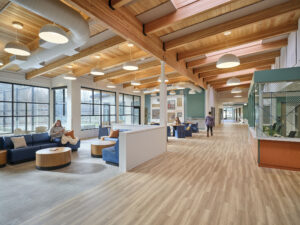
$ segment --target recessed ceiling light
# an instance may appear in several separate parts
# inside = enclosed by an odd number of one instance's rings
[[[240,88],[236,87],[232,89],[231,92],[232,93],[241,93],[242,91]]]
[[[237,95],[233,97],[239,98],[242,97],[241,95]]]
[[[44,40],[51,43],[60,44],[64,44],[68,42],[69,40],[67,33],[62,29],[56,25],[50,24],[46,24],[48,25],[43,26],[40,31],[39,33],[39,37]]]
[[[25,45],[19,42],[10,42],[5,45],[4,50],[5,51],[8,53],[15,55],[24,56],[29,56],[31,54],[29,48]]]
[[[135,45],[131,43],[128,43],[127,46],[129,47],[133,47]]]
[[[13,21],[12,24],[13,27],[19,30],[23,29],[23,24],[19,22],[15,21]]]
[[[219,68],[230,68],[235,67],[239,65],[240,65],[240,61],[238,57],[233,54],[226,54],[222,56],[218,59],[218,60],[216,64],[216,67]]]
[[[73,66],[71,65],[66,66],[69,68],[73,68]]]
[[[66,75],[65,74],[64,79],[69,80],[77,80],[77,77],[76,77],[72,75]]]
[[[98,55],[96,55],[95,58],[99,59],[101,57]]]
[[[226,36],[230,35],[231,33],[231,31],[225,31],[224,34]]]
[[[165,82],[165,83],[169,82],[169,81],[166,77]],[[161,79],[159,77],[158,82],[162,83],[161,82]]]
[[[93,68],[90,73],[93,75],[98,76],[100,76],[105,74],[101,69],[97,68]]]
[[[136,86],[142,85],[141,84],[141,82],[137,81],[131,81],[131,85]]]
[[[124,70],[133,71],[138,70],[138,65],[134,62],[128,62],[124,63],[122,67]]]
[[[247,103],[244,103],[244,106],[247,106]]]
[[[3,66],[4,64],[2,60],[0,60],[0,66]]]
[[[182,90],[186,88],[179,86],[177,88],[178,90]]]

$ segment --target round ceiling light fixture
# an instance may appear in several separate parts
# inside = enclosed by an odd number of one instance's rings
[[[238,98],[243,97],[240,95],[237,95],[233,97]]]
[[[25,45],[19,42],[10,42],[6,44],[4,48],[4,51],[11,54],[21,56],[29,56],[31,54],[29,48]]]
[[[186,88],[179,86],[177,88],[178,90],[182,90]]]
[[[231,92],[232,93],[234,94],[238,93],[242,93],[242,90],[240,88],[236,87],[232,89]]]
[[[127,46],[129,47],[133,47],[135,45],[131,43],[128,43]]]
[[[100,59],[101,56],[100,55],[96,55],[95,58]]]
[[[231,35],[231,31],[225,31],[224,34],[226,36]]]
[[[134,62],[128,62],[124,63],[122,67],[124,70],[133,71],[138,70],[138,65]]]
[[[192,89],[187,93],[191,95],[196,94],[195,90]]]
[[[77,77],[76,77],[72,75],[66,75],[65,74],[64,79],[69,80],[77,80]]]
[[[23,29],[23,24],[19,22],[15,21],[14,22],[13,20],[12,25],[15,29],[19,30]]]
[[[101,69],[97,68],[93,68],[90,73],[93,75],[97,76],[101,76],[105,74]]]
[[[223,69],[224,68],[230,68],[235,67],[239,65],[240,65],[240,61],[238,57],[236,55],[232,54],[226,54],[222,56],[218,59],[218,60],[216,64],[216,67],[219,68]]]
[[[135,81],[131,81],[131,85],[133,86],[137,86],[141,85],[141,82],[134,80]]]
[[[176,92],[173,90],[169,92],[169,95],[176,95]]]
[[[48,24],[44,26],[43,26],[40,31],[39,33],[39,37],[44,40],[51,43],[58,44],[64,44],[68,42],[69,40],[67,33],[62,29],[56,25],[52,24]]]
[[[235,85],[241,84],[240,83],[240,79],[233,77],[234,78],[230,78],[229,81],[228,79],[226,84],[230,86]]]
[[[110,84],[109,83],[106,87],[111,89],[116,88],[116,85]]]

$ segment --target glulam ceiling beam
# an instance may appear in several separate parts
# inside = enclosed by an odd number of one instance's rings
[[[160,82],[154,82],[150,83],[144,84],[137,86],[136,85],[136,89],[140,89],[141,91],[141,89],[152,88],[156,87],[160,85]],[[190,80],[186,77],[182,76],[182,77],[171,79],[169,80],[168,84],[175,84],[181,82],[186,82]]]
[[[91,1],[90,5],[85,3],[87,2],[80,0],[72,0],[72,2],[82,9],[88,11],[92,15],[101,20],[104,24],[112,29],[116,33],[124,38],[129,40],[136,45],[147,52],[148,52],[159,59],[164,61],[173,68],[179,73],[187,77],[196,84],[200,86],[205,88],[205,85],[203,83],[203,79],[194,76],[191,70],[187,69],[185,63],[177,61],[177,56],[175,52],[165,52],[163,43],[158,37],[151,35],[145,36],[143,32],[143,24],[132,14],[124,7],[122,7],[117,10],[112,10],[107,3],[107,1],[97,0]]]
[[[128,62],[132,60],[137,60],[149,56],[149,54],[143,51],[139,51],[132,53],[131,58],[129,54],[112,58],[113,59],[105,60],[96,60],[94,64],[95,65],[80,67],[77,69],[73,70],[74,75],[77,76],[82,76],[86,74],[89,74],[92,68],[97,67],[97,68],[101,68],[102,70],[117,66],[126,62]],[[99,63],[96,62],[99,61]]]
[[[254,73],[252,73],[244,75],[236,76],[235,77],[240,79],[240,81],[245,81],[252,80],[253,74]],[[227,82],[228,78],[225,78],[223,79],[212,81],[206,83],[210,85],[212,85],[210,86],[221,84],[225,84]]]
[[[250,85],[251,83],[251,81],[243,81],[238,84],[236,85],[230,85],[230,86],[226,84],[216,85],[212,88],[217,89],[218,89],[230,87],[238,87],[244,85]]]
[[[272,52],[262,53],[260,54],[243,57],[240,58],[240,64],[243,65],[248,63],[252,63],[261,61],[269,59],[274,59],[279,56],[280,56],[280,50],[277,50]],[[213,64],[211,65],[202,67],[194,69],[194,73],[201,73],[210,71],[219,70],[216,66],[217,65]]]
[[[244,56],[256,53],[258,54],[267,51],[279,49],[282,47],[287,46],[288,42],[288,40],[287,39],[283,39],[277,41],[266,43],[259,44],[248,47],[243,48],[222,53],[200,59],[195,60],[188,62],[187,63],[187,67],[190,68],[194,68],[198,66],[205,66],[211,64],[215,64],[221,56],[222,56],[227,53],[230,53],[235,55],[239,57],[243,57]]]
[[[142,84],[153,83],[157,83],[159,76],[155,76],[157,77],[147,78],[149,79],[140,80],[141,84],[144,85]],[[177,73],[176,74],[172,74],[165,76],[170,80],[177,78],[185,78],[185,77]],[[132,83],[125,83],[124,85],[123,83],[123,88],[125,88],[133,86],[133,85],[130,84]],[[136,80],[138,80],[137,78]]]
[[[289,33],[297,30],[299,26],[295,23],[296,24],[289,24],[270,29],[267,29],[262,32],[258,32],[242,37],[233,38],[227,41],[226,44],[222,43],[204,48],[199,48],[192,50],[178,52],[178,60],[183,60],[191,58],[198,56],[205,55],[205,54],[229,48],[234,47],[252,42],[257,41],[268,38],[273,37],[284,34],[288,34]]]
[[[165,42],[165,47],[167,51],[192,43],[201,39],[222,33],[226,31],[253,24],[254,23],[274,17],[300,8],[300,1],[289,1],[289,2],[277,5],[258,12],[253,13],[221,24],[197,31],[169,41]]]
[[[162,29],[166,28],[179,22],[183,22],[186,19],[194,16],[198,14],[206,12],[206,11],[216,9],[214,8],[219,7],[222,5],[227,5],[228,3],[232,3],[232,1],[230,0],[202,0],[200,1],[194,1],[189,3],[186,1],[188,4],[184,5],[184,7],[181,3],[181,6],[175,11],[162,17],[150,22],[146,24],[145,25],[145,31],[147,34],[151,34]]]
[[[215,76],[219,74],[226,73],[234,72],[242,70],[249,69],[257,67],[265,66],[274,64],[275,63],[275,59],[266,59],[268,60],[264,60],[257,62],[246,63],[238,66],[236,67],[225,69],[217,69],[217,70],[200,73],[200,77],[206,78],[208,77]]]
[[[228,86],[223,88],[217,87],[219,88],[215,89],[217,92],[227,91],[231,91],[234,87],[237,87],[235,86]],[[243,84],[238,86],[240,88],[249,88],[250,87],[250,83],[248,84]]]
[[[64,66],[72,62],[83,58],[96,53],[115,46],[116,45],[120,44],[126,41],[126,40],[119,36],[114,37],[100,43],[83,50],[77,54],[76,54],[72,56],[68,56],[62,59],[60,59],[49,64],[39,69],[34,70],[26,74],[26,79],[31,79],[38,76],[45,74],[52,71],[59,67]]]
[[[142,71],[132,72],[131,73],[126,75],[127,76],[122,76],[115,78],[107,79],[111,82],[115,84],[120,84],[128,82],[135,79],[139,79],[138,80],[147,78],[152,76],[156,76],[160,75],[161,71],[161,67],[160,66],[156,66]],[[165,69],[165,73],[167,74],[175,71],[174,70],[174,69],[168,66],[166,66]]]
[[[110,0],[107,2],[111,2],[108,4],[110,4],[112,8],[116,9],[121,7],[127,4],[129,4],[133,2],[134,1],[136,0]]]
[[[94,77],[94,82],[100,81],[103,80],[120,76],[123,76],[128,75],[133,73],[133,71],[123,70],[125,69],[121,69],[116,71],[108,73],[102,76],[98,76]],[[139,68],[138,73],[142,73],[144,69],[145,70],[152,67],[158,67],[160,66],[160,62],[156,60],[154,61],[149,62],[142,64],[137,65],[139,66]]]

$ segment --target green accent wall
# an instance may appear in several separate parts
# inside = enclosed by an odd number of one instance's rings
[[[266,82],[271,82],[290,81],[299,80],[300,71],[300,67],[293,67],[291,68],[286,68],[269,70],[257,71],[254,74],[254,81],[255,83]]]
[[[185,89],[184,93],[185,99],[185,119],[190,118],[204,118],[205,116],[205,93],[204,89],[201,93],[197,93],[193,95],[188,95],[189,89]]]
[[[248,105],[244,106],[246,105],[243,105],[243,118],[249,120],[248,117]]]

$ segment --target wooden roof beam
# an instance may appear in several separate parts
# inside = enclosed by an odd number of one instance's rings
[[[222,43],[204,48],[195,49],[191,51],[186,51],[178,52],[178,60],[183,60],[206,54],[208,53],[217,51],[237,46],[260,40],[267,38],[273,37],[284,34],[288,34],[289,33],[297,30],[299,25],[295,24],[288,24],[290,25],[286,25],[266,30],[263,31],[265,32],[259,32],[251,34],[253,35],[248,35],[244,37],[233,38],[229,41],[226,42],[226,45]]]
[[[159,82],[153,82],[151,83],[143,84],[136,87],[136,88],[142,90],[140,89],[151,88],[158,86],[161,83]],[[169,80],[168,84],[174,84],[176,83],[189,81],[190,80],[186,77],[182,76],[182,77],[171,79]]]
[[[225,69],[217,69],[217,70],[200,73],[200,76],[204,78],[205,78],[218,75],[218,74],[234,72],[247,69],[269,65],[271,65],[275,63],[275,59],[266,59],[268,60],[264,60],[257,62],[246,63],[236,67]]]
[[[72,0],[72,2],[82,9],[88,11],[92,15],[96,17],[109,27],[116,33],[124,38],[129,40],[133,43],[138,46],[145,51],[150,53],[167,64],[173,68],[179,73],[187,77],[195,83],[200,86],[205,88],[205,84],[203,83],[203,79],[197,77],[193,75],[192,71],[186,68],[186,64],[183,62],[178,62],[176,52],[165,52],[164,44],[162,42],[158,37],[151,35],[145,36],[143,33],[143,25],[134,15],[129,12],[126,8],[122,7],[117,10],[112,10],[105,1],[101,0],[95,0],[90,3],[92,4],[86,4],[85,1],[79,0]]]
[[[125,42],[126,40],[121,37],[117,36],[114,37],[102,42],[83,50],[77,54],[76,54],[72,56],[68,56],[62,59],[53,62],[43,67],[44,68],[34,70],[26,74],[26,79],[31,79],[38,76],[42,75],[56,69],[58,67],[64,66],[72,62],[96,53],[105,49],[112,47],[121,43]]]
[[[247,63],[259,62],[260,61],[270,59],[274,59],[279,56],[280,56],[280,50],[275,51],[271,52],[270,52],[258,54],[259,55],[253,55],[245,57],[241,57],[240,60],[240,64],[243,65]],[[213,64],[211,65],[202,67],[194,69],[194,72],[197,73],[201,73],[209,71],[220,70],[215,66],[217,65]]]
[[[290,1],[289,2],[277,5],[267,9],[256,12],[246,16],[241,17],[237,19],[233,20],[214,26],[194,32],[175,39],[169,41],[165,43],[166,50],[171,50],[186,45],[204,38],[219,34],[229,30],[231,30],[257,22],[277,16],[300,8],[300,2]]]
[[[228,86],[226,86],[228,87],[221,88],[219,87],[214,89],[218,92],[225,91],[227,91],[231,90],[235,87],[237,86]],[[250,86],[250,84],[246,83],[248,84],[243,84],[238,86],[240,88],[249,88]]]
[[[235,77],[240,79],[240,81],[243,81],[252,80],[253,74],[254,73],[250,73],[250,74],[235,76]],[[219,84],[223,84],[227,82],[228,78],[225,78],[223,79],[216,80],[212,81],[206,83],[210,85],[211,85],[211,86]]]
[[[215,89],[219,89],[229,87],[233,88],[231,87],[237,87],[243,85],[250,85],[251,83],[251,81],[242,81],[244,82],[240,82],[240,84],[234,85],[230,85],[230,86],[226,84],[216,85],[212,87]]]
[[[117,9],[127,4],[129,4],[133,2],[134,1],[136,0],[110,0],[109,3],[110,1],[109,5],[110,4],[112,8]]]
[[[220,57],[227,53],[230,53],[235,55],[239,57],[241,57],[252,54],[256,53],[260,53],[271,50],[279,49],[282,47],[287,46],[288,42],[288,40],[286,39],[282,39],[282,40],[266,43],[259,44],[244,48],[231,51],[211,56],[201,59],[191,61],[187,63],[188,68],[193,68],[199,66],[203,66],[216,63]]]

